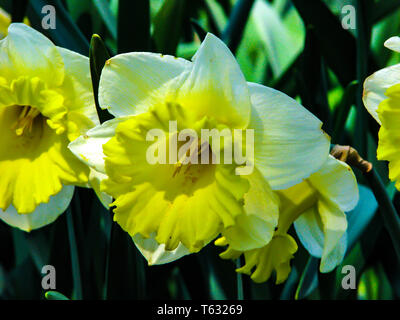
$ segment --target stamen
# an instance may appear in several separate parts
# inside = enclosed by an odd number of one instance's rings
[[[34,119],[39,115],[40,115],[40,111],[35,108],[30,107],[25,105],[22,110],[19,116],[17,121],[13,124],[12,129],[16,131],[15,132],[17,136],[22,136],[27,129],[30,134],[32,132]]]
[[[179,159],[175,165],[175,169],[172,177],[174,177],[180,172],[183,165],[185,165],[187,166],[184,172],[184,174],[186,174],[191,166],[193,159],[192,161],[193,156],[196,157],[198,157],[200,151],[202,150],[199,150],[198,145],[198,140],[196,150],[195,149],[191,158],[191,151],[193,143],[190,147],[189,147],[185,154]]]
[[[207,141],[203,142],[200,146],[201,141],[200,139],[197,140],[196,148],[191,153],[193,144],[188,149],[184,155],[179,159],[175,165],[175,169],[173,173],[172,177],[175,177],[181,170],[184,165],[186,166],[184,173],[186,175],[193,164],[197,164],[201,163],[202,155],[203,153],[208,151],[210,155],[211,154],[210,147],[209,143]],[[197,161],[194,160],[197,158]]]

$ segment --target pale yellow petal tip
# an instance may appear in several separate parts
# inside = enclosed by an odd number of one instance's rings
[[[400,37],[396,36],[394,36],[385,41],[384,46],[389,49],[393,51],[398,52],[400,53]]]
[[[225,237],[221,237],[219,238],[214,241],[214,245],[219,246],[224,246],[228,245],[228,242],[226,238]]]
[[[319,268],[320,273],[324,273],[324,274],[328,273],[332,271],[337,267],[335,266],[329,268],[326,268],[325,264],[322,261]]]

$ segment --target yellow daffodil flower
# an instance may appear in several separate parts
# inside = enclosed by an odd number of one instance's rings
[[[221,233],[231,240],[232,246],[239,250],[249,250],[266,245],[271,239],[278,222],[279,197],[271,190],[283,189],[293,186],[319,169],[327,159],[329,150],[329,138],[321,129],[321,122],[297,102],[284,94],[268,87],[252,83],[247,83],[234,57],[225,44],[212,34],[208,34],[191,62],[180,58],[152,53],[129,53],[118,55],[107,61],[101,75],[99,90],[100,105],[117,117],[92,129],[69,145],[75,155],[94,169],[107,176],[101,183],[101,189],[115,199],[114,220],[131,235],[148,260],[150,256],[153,264],[173,260],[190,252],[197,252]],[[205,164],[185,161],[201,158],[206,154],[211,160],[220,155],[225,160],[224,152],[229,147],[214,148],[208,140],[203,140],[190,156],[185,153],[175,161],[149,163],[147,156],[150,149],[165,142],[170,146],[175,138],[188,128],[193,136],[205,130],[236,130],[246,132],[246,165],[251,167],[250,174],[237,174],[245,166],[237,161]],[[254,130],[254,154],[248,153],[247,130]],[[149,141],[148,134],[152,130],[157,130],[165,137]],[[167,159],[174,152],[167,149]],[[177,126],[171,131],[171,122]],[[160,146],[158,156],[162,155]],[[144,245],[146,239],[150,244]]]
[[[389,161],[389,179],[396,182],[396,188],[400,191],[400,146],[398,142],[400,137],[400,119],[399,115],[400,111],[400,63],[380,70],[371,75],[365,80],[364,87],[363,102],[368,111],[381,126],[379,132],[379,139],[377,151],[377,156],[378,160],[385,160]],[[385,46],[393,51],[400,52],[400,37],[392,37],[385,42]]]
[[[264,247],[244,252],[245,265],[236,271],[249,274],[255,282],[263,282],[269,279],[273,271],[275,271],[277,284],[284,282],[291,272],[290,261],[298,248],[295,240],[288,233],[290,227],[293,223],[298,236],[303,245],[313,257],[321,258],[320,272],[330,272],[342,261],[347,248],[347,240],[346,236],[347,222],[345,213],[353,209],[358,201],[358,189],[355,177],[350,167],[346,164],[330,156],[319,171],[313,174],[306,180],[286,190],[277,191],[280,199],[280,210],[278,226],[271,241]],[[230,246],[230,241],[226,237],[222,237],[214,243],[220,246],[229,245],[228,249],[219,255],[225,259],[234,259],[239,257],[243,252],[235,250]]]
[[[57,47],[42,34],[23,24],[10,24],[7,37],[0,41],[0,129],[1,133],[0,154],[0,218],[9,224],[26,231],[41,227],[55,220],[67,207],[72,197],[74,185],[84,185],[88,183],[89,168],[76,158],[67,147],[70,142],[98,123],[91,84],[88,58],[63,48]]]

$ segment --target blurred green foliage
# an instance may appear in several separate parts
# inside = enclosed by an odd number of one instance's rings
[[[387,165],[376,161],[377,125],[366,113],[361,104],[362,83],[366,76],[381,68],[400,62],[400,56],[384,48],[383,43],[388,37],[400,34],[400,2],[396,0],[201,0],[81,0],[23,1],[0,0],[0,6],[12,14],[14,21],[21,20],[25,11],[32,26],[53,40],[55,44],[89,56],[89,45],[93,34],[98,34],[105,44],[92,40],[92,47],[101,47],[103,56],[93,64],[94,86],[98,85],[99,70],[107,56],[129,51],[149,51],[171,54],[190,59],[197,49],[205,32],[211,32],[223,39],[234,52],[247,80],[271,86],[298,100],[324,122],[324,128],[332,137],[332,143],[350,144],[375,165],[396,208],[400,209],[400,197],[387,179]],[[197,299],[400,299],[400,267],[390,238],[383,224],[377,203],[365,179],[359,172],[355,172],[360,184],[360,204],[349,214],[349,245],[346,259],[335,271],[324,275],[318,273],[319,261],[300,246],[292,263],[292,271],[289,278],[284,284],[276,286],[273,279],[263,284],[254,284],[246,277],[236,276],[234,262],[221,260],[218,256],[221,250],[210,244],[198,254],[188,256],[167,265],[147,267],[146,262],[129,237],[112,219],[111,213],[100,204],[92,190],[76,188],[74,199],[69,209],[55,223],[30,233],[25,233],[0,222],[0,299],[115,299]],[[41,268],[47,264],[55,266],[57,273],[57,292],[45,293],[41,286]],[[347,264],[353,265],[357,272],[357,290],[343,290],[340,285],[342,277],[341,267]],[[41,30],[42,8],[46,4],[54,5],[57,13],[57,29]],[[358,28],[354,30],[344,30],[341,24],[343,6],[350,4],[356,8]]]

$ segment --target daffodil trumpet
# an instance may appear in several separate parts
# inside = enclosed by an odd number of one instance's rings
[[[202,128],[199,136],[196,130],[188,128],[178,131],[178,126],[176,121],[169,121],[167,135],[163,130],[155,128],[149,130],[146,135],[146,141],[156,141],[149,146],[146,152],[146,161],[151,164],[171,164],[175,165],[173,177],[180,172],[181,168],[186,164],[186,171],[190,170],[191,164],[232,164],[233,162],[239,166],[235,170],[236,175],[247,175],[251,174],[254,168],[253,164],[248,160],[254,158],[254,130],[251,129],[245,130],[244,135],[241,129],[235,129],[232,131],[226,128],[221,130],[213,129],[206,129]],[[224,142],[221,147],[221,140]]]

